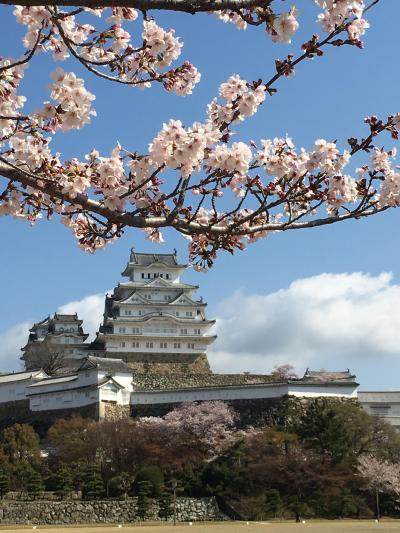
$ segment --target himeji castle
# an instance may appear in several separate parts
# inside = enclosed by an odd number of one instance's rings
[[[307,370],[302,378],[288,378],[275,374],[254,374],[247,372],[240,374],[215,374],[210,367],[207,356],[207,349],[216,339],[213,330],[214,321],[206,316],[206,303],[196,295],[199,286],[186,283],[183,278],[187,266],[179,262],[176,253],[140,253],[132,249],[122,275],[123,279],[105,299],[103,319],[93,340],[88,342],[83,323],[76,314],[69,315],[57,313],[34,324],[30,330],[27,343],[22,349],[25,368],[22,372],[0,375],[0,426],[10,422],[43,420],[47,423],[76,414],[99,419],[121,416],[161,416],[182,402],[220,400],[227,402],[239,412],[244,425],[270,422],[279,402],[287,398],[304,398],[327,397],[343,400],[356,400],[358,384],[350,371],[332,372]],[[51,370],[45,365],[46,357],[60,352],[65,359],[63,367]],[[40,369],[34,364],[41,361]]]
[[[93,346],[97,354],[102,352],[109,357],[121,358],[132,368],[138,370],[150,369],[160,372],[181,372],[185,371],[210,372],[206,353],[207,347],[217,338],[209,332],[215,321],[206,319],[206,303],[194,296],[199,286],[187,284],[180,280],[187,266],[178,262],[176,252],[172,254],[152,254],[138,253],[132,250],[127,265],[122,274],[127,280],[117,285],[112,295],[106,297],[103,322]]]

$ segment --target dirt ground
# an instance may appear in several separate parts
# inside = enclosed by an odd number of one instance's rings
[[[400,520],[376,522],[372,521],[333,521],[325,522],[313,521],[297,524],[293,522],[280,522],[276,523],[264,522],[249,523],[243,522],[235,522],[220,524],[193,523],[193,525],[185,524],[179,524],[175,527],[171,525],[136,525],[109,526],[96,525],[63,527],[45,526],[0,526],[1,533],[14,532],[18,530],[42,531],[46,533],[115,533],[119,531],[123,533],[233,533],[262,533],[266,532],[277,533],[316,533],[368,533],[376,530],[382,533],[400,531]]]

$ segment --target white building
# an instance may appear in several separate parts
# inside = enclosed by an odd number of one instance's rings
[[[130,363],[133,368],[143,369],[143,365],[158,364],[158,370],[171,371],[171,364],[180,365],[196,365],[196,372],[210,372],[206,356],[207,347],[217,338],[209,334],[209,330],[215,321],[207,319],[205,313],[206,303],[193,297],[198,287],[184,283],[179,279],[187,266],[178,263],[176,254],[145,254],[132,251],[127,266],[122,273],[128,280],[118,285],[111,296],[106,296],[104,319],[93,348],[103,347],[106,357],[119,357]]]
[[[370,415],[381,417],[387,422],[394,426],[395,428],[400,430],[400,391],[358,391],[358,399],[361,405],[366,411]]]
[[[22,348],[23,354],[21,358],[24,362],[26,369],[37,368],[38,364],[43,364],[41,360],[45,358],[46,354],[59,353],[63,355],[66,360],[71,360],[82,359],[87,353],[86,349],[88,345],[85,342],[89,335],[84,333],[82,326],[83,321],[78,318],[77,314],[63,314],[55,313],[53,317],[48,317],[32,326],[27,344]]]
[[[99,358],[90,356],[85,358],[76,373],[52,377],[48,377],[27,386],[27,396],[30,402],[30,410],[34,412],[38,411],[73,410],[92,405],[98,406],[99,418],[102,418],[104,404],[112,404],[116,406],[129,406],[132,389],[132,370],[121,360],[115,359]]]
[[[0,404],[5,403],[18,401],[27,399],[28,387],[48,377],[44,371],[40,369],[41,370],[36,370],[4,374],[0,374]]]

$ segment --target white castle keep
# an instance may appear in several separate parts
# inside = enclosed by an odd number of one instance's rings
[[[122,273],[126,280],[118,284],[111,295],[106,296],[102,323],[94,341],[88,344],[81,320],[75,315],[56,314],[37,323],[31,328],[27,344],[22,349],[25,372],[0,375],[0,421],[14,412],[24,412],[25,419],[38,413],[51,418],[68,416],[76,412],[98,419],[114,416],[135,416],[164,413],[183,401],[223,400],[240,409],[244,404],[250,412],[257,404],[259,411],[263,403],[286,396],[313,397],[356,398],[358,385],[350,372],[306,372],[302,378],[290,379],[274,374],[215,374],[211,371],[207,357],[207,348],[217,338],[210,331],[215,321],[206,318],[206,303],[194,296],[199,287],[185,283],[180,279],[187,266],[178,262],[176,252],[169,254],[152,254],[138,253],[132,250],[126,267]],[[52,375],[45,374],[50,367]]]

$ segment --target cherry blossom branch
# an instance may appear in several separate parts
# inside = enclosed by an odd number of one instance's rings
[[[111,7],[124,7],[137,9],[141,11],[158,10],[176,11],[185,12],[192,14],[196,13],[223,10],[231,10],[250,9],[258,7],[265,8],[271,4],[272,0],[169,0],[81,0],[78,5],[93,9]],[[77,6],[77,0],[54,0],[51,5],[62,7],[65,6]],[[19,0],[18,4],[22,6],[43,6],[43,0]],[[14,0],[0,0],[0,4],[7,5],[14,5]]]

